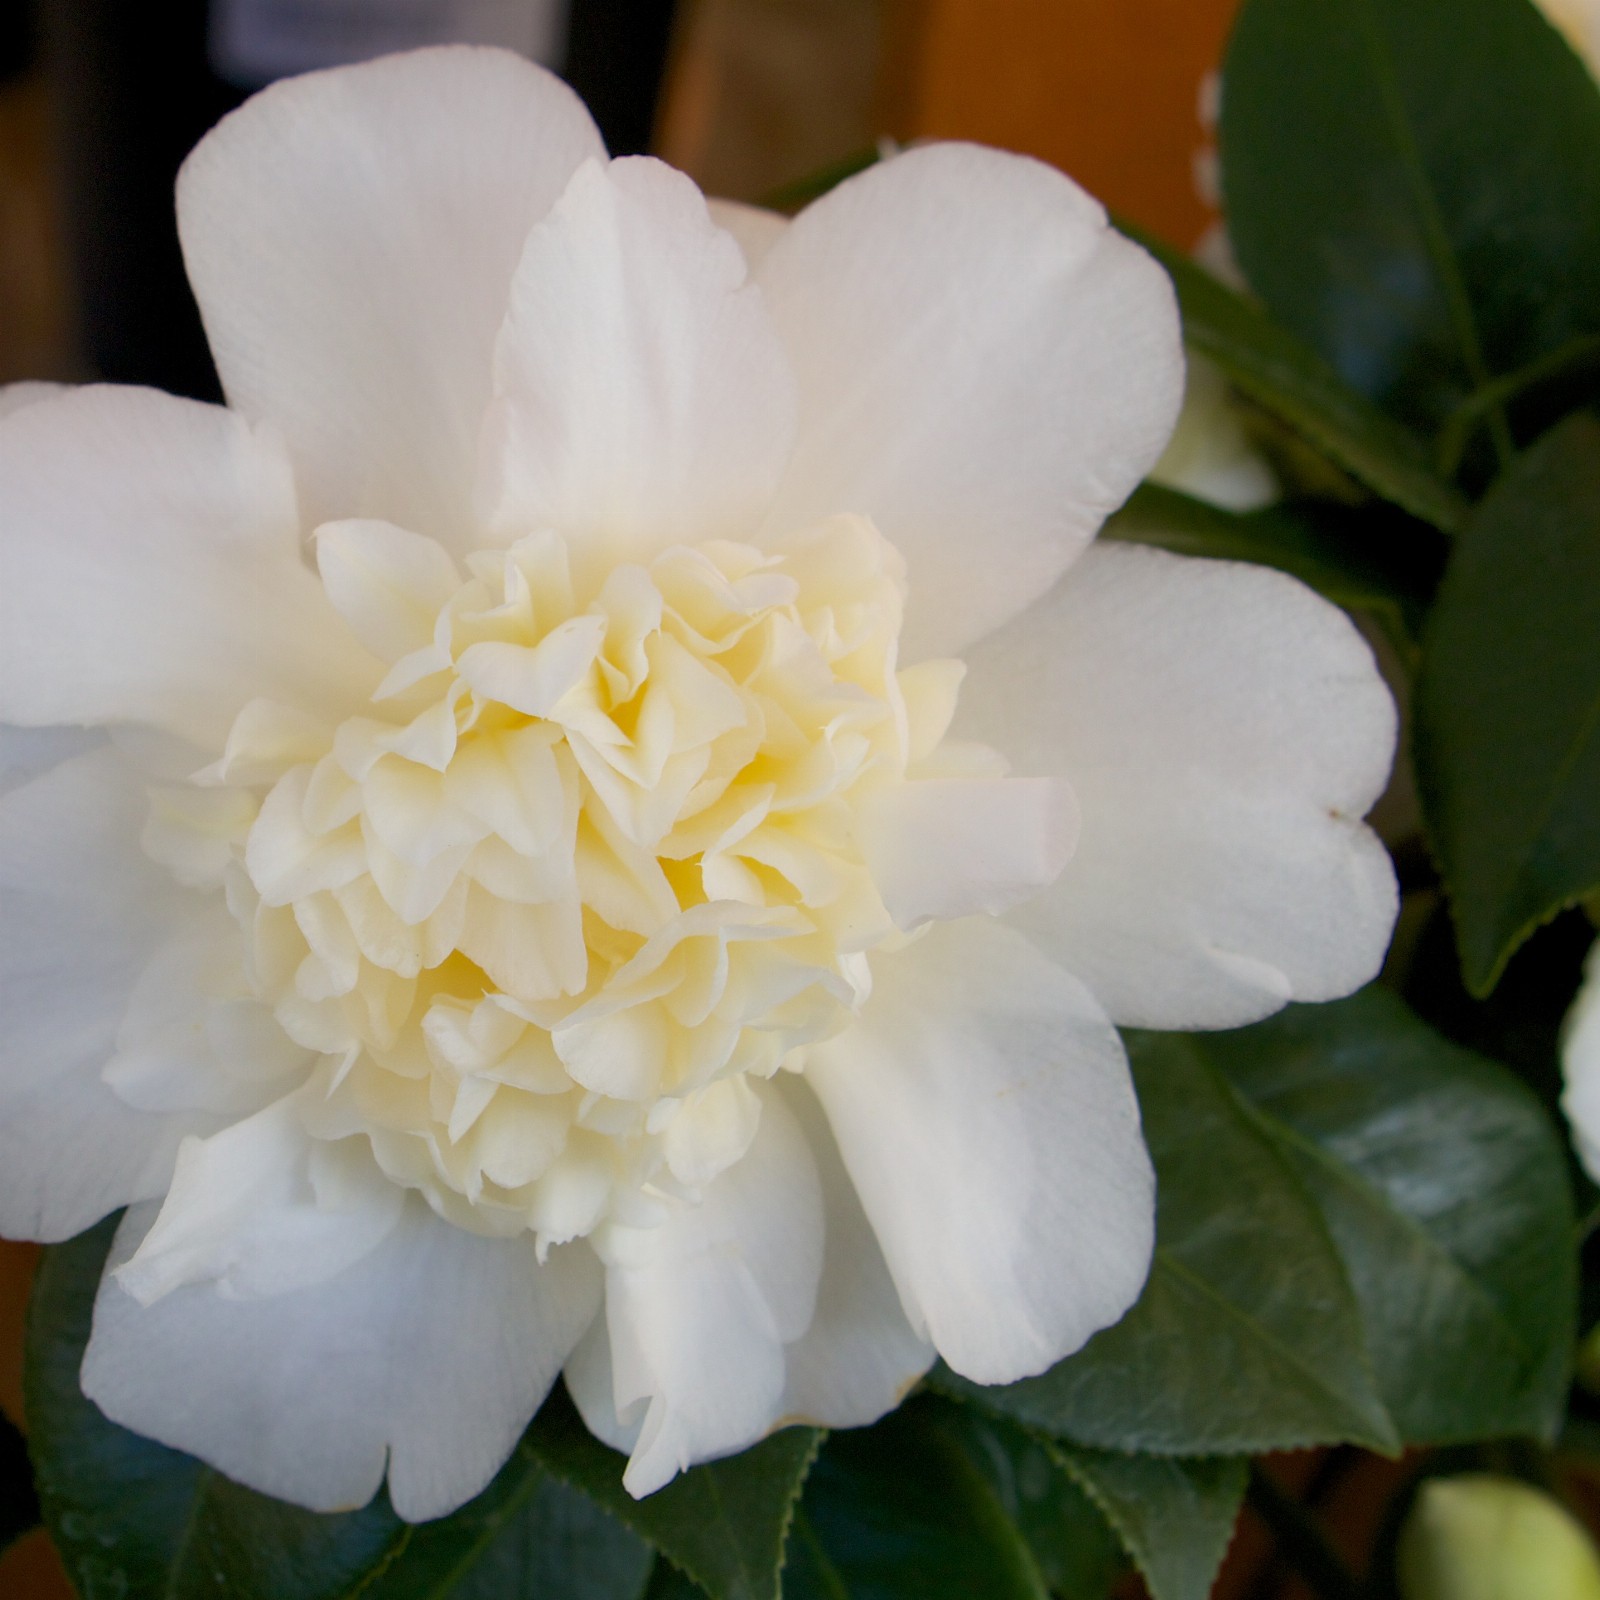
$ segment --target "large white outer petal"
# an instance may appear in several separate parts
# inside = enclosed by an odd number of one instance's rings
[[[387,1473],[395,1511],[411,1522],[445,1515],[480,1491],[504,1462],[598,1304],[600,1272],[584,1244],[557,1249],[541,1267],[531,1238],[489,1240],[453,1227],[409,1195],[402,1217],[383,1243],[345,1270],[316,1285],[256,1300],[225,1299],[208,1283],[180,1288],[143,1308],[114,1277],[154,1221],[154,1205],[132,1209],[119,1230],[100,1290],[82,1373],[83,1391],[114,1421],[200,1458],[246,1486],[323,1512],[365,1505]]]
[[[0,421],[0,719],[25,724],[136,722],[219,750],[238,710],[256,695],[342,715],[374,688],[382,669],[354,643],[300,555],[293,480],[283,450],[229,411],[142,389],[93,386],[64,392],[18,409]]]
[[[899,1403],[936,1358],[933,1346],[912,1330],[878,1242],[840,1156],[835,1139],[814,1093],[803,1080],[783,1073],[779,1088],[801,1124],[817,1164],[825,1205],[824,1259],[815,1312],[806,1333],[785,1348],[787,1378],[782,1410],[784,1419],[830,1427],[853,1427],[873,1423]]]
[[[1386,783],[1395,744],[1395,709],[1367,645],[1345,615],[1290,577],[1257,566],[1196,560],[1136,546],[1094,546],[1045,599],[972,652],[955,729],[998,746],[1023,771],[1066,775],[1080,804],[1081,828],[1076,853],[1055,883],[1007,917],[1089,987],[1117,1023],[1160,1028],[1232,1027],[1258,1019],[1290,1000],[1321,1001],[1348,993],[1377,975],[1398,905],[1393,870],[1381,843],[1360,821]]]
[[[0,386],[0,417],[63,392],[67,386],[59,383],[33,380],[26,380]]]
[[[633,1453],[623,1481],[634,1496],[649,1494],[698,1461],[735,1453],[762,1438],[784,1416],[785,1344],[799,1338],[812,1322],[823,1258],[823,1203],[814,1159],[793,1114],[775,1089],[761,1087],[761,1122],[746,1156],[708,1185],[701,1203],[677,1210],[662,1225],[623,1237],[606,1272],[606,1327],[593,1330],[567,1371],[568,1386],[591,1431]]]
[[[908,559],[910,590],[901,660],[958,653],[1043,593],[1158,458],[1182,403],[1183,361],[1175,301],[1167,275],[1145,253],[1108,227],[1103,209],[1059,172],[1030,159],[957,143],[914,150],[851,178],[803,212],[771,247],[755,274],[800,379],[800,435],[769,526],[776,533],[843,510],[867,514]]]
[[[857,1024],[811,1052],[805,1074],[820,1099],[911,1321],[955,1370],[981,1383],[1007,1382],[1045,1370],[1123,1314],[1140,1292],[1153,1248],[1154,1183],[1122,1043],[1086,989],[1010,928],[981,917],[938,925],[899,954],[873,958],[874,990]]]
[[[1586,961],[1584,983],[1566,1021],[1562,1058],[1565,1087],[1561,1105],[1570,1123],[1575,1146],[1588,1173],[1600,1182],[1600,939],[1596,940]]]
[[[128,998],[153,951],[197,913],[201,904],[139,850],[147,807],[141,775],[114,748],[102,747],[51,764],[0,798],[0,1014],[6,1019],[0,1054],[0,1235],[53,1242],[73,1236],[116,1207],[164,1192],[183,1135],[213,1128],[214,1118],[149,1114],[123,1103],[99,1077],[113,1051]],[[29,758],[42,759],[37,738],[29,740]]]
[[[546,528],[623,553],[648,553],[674,542],[748,537],[766,511],[794,437],[794,377],[756,289],[747,286],[744,259],[733,239],[714,225],[693,182],[655,160],[629,159],[580,169],[549,217],[532,231],[511,288],[510,310],[495,352],[496,401],[485,424],[484,506],[488,525],[505,540]]]
[[[75,756],[85,754],[106,744],[106,733],[100,729],[71,726],[19,727],[0,723],[0,798]]]
[[[460,548],[472,548],[471,497],[479,424],[490,393],[491,353],[527,230],[549,209],[581,161],[605,152],[582,103],[555,76],[507,51],[445,46],[281,81],[254,97],[210,132],[185,163],[178,185],[179,225],[188,269],[229,402],[251,419],[268,418],[282,429],[295,462],[308,526],[336,517],[382,517]]]

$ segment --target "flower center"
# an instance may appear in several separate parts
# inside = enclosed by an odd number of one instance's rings
[[[865,817],[875,797],[944,749],[944,770],[989,778],[1004,769],[992,752],[941,745],[962,669],[952,661],[896,671],[905,581],[899,555],[864,518],[836,517],[773,551],[719,541],[602,569],[549,533],[470,557],[464,583],[437,546],[381,524],[336,524],[319,532],[324,577],[335,603],[394,663],[363,714],[328,729],[272,703],[255,701],[238,716],[224,756],[191,792],[231,851],[223,873],[250,991],[315,1065],[299,1105],[310,1133],[329,1140],[365,1135],[385,1172],[461,1225],[498,1234],[533,1229],[542,1249],[613,1223],[648,1227],[738,1159],[754,1138],[761,1102],[746,1080],[799,1064],[804,1047],[845,1027],[871,988],[865,951],[901,938],[874,875]]]

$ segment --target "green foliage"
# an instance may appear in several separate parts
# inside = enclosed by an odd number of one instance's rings
[[[1249,1475],[1244,1459],[1227,1457],[1189,1459],[1132,1455],[1085,1449],[1060,1440],[1051,1442],[1051,1454],[1103,1510],[1137,1564],[1155,1600],[1206,1600],[1231,1540]]]
[[[928,1400],[940,1422],[988,1482],[1005,1513],[1019,1528],[1050,1591],[1064,1600],[1100,1600],[1111,1591],[1127,1566],[1122,1543],[1096,1502],[1061,1463],[1059,1445],[973,1407],[940,1406]]]
[[[1534,1097],[1503,1068],[1443,1041],[1391,993],[1374,988],[1326,1006],[1294,1006],[1255,1027],[1192,1039],[1241,1094],[1318,1202],[1361,1304],[1367,1348],[1385,1403],[1407,1443],[1449,1443],[1502,1435],[1555,1436],[1564,1407],[1575,1314],[1571,1203],[1556,1135]]]
[[[638,1600],[655,1561],[651,1548],[586,1496],[544,1472],[525,1437],[489,1489],[452,1516],[412,1528],[396,1554],[360,1592],[363,1600],[583,1600]]]
[[[1180,252],[1133,225],[1119,220],[1118,227],[1157,257],[1172,277],[1179,301],[1186,344],[1214,361],[1244,396],[1287,425],[1370,490],[1444,531],[1455,530],[1467,508],[1459,493],[1431,471],[1421,442],[1412,432],[1344,382],[1328,363],[1250,300],[1227,286]]]
[[[1527,0],[1251,0],[1240,12],[1225,65],[1222,125],[1225,203],[1233,244],[1248,281],[1280,322],[1329,361],[1347,383],[1432,440],[1497,380],[1528,371],[1562,352],[1580,360],[1600,326],[1600,95],[1580,62]],[[1502,401],[1474,413],[1489,429],[1501,462],[1509,458],[1513,437]]]
[[[1297,1006],[1250,1028],[1209,1035],[1135,1034],[1129,1042],[1161,1190],[1156,1262],[1143,1298],[1125,1318],[1044,1376],[989,1390],[941,1373],[939,1386],[1041,1430],[1087,1445],[1185,1456],[1237,1454],[1312,1442],[1445,1443],[1514,1433],[1554,1436],[1565,1397],[1575,1310],[1571,1204],[1557,1138],[1537,1100],[1503,1068],[1445,1042],[1392,995],[1376,988],[1325,1006]]]
[[[1279,1146],[1191,1035],[1130,1036],[1130,1054],[1158,1182],[1157,1245],[1149,1281],[1138,1303],[1117,1325],[1096,1335],[1082,1351],[1040,1376],[1004,1387],[983,1388],[946,1374],[936,1380],[945,1388],[1035,1428],[1104,1449],[1186,1456],[1231,1455],[1349,1440],[1392,1452],[1400,1442],[1377,1389],[1361,1336],[1361,1310],[1321,1211]]]
[[[835,1432],[824,1447],[808,1481],[796,1527],[791,1571],[785,1575],[785,1600],[879,1600],[916,1596],[924,1600],[960,1600],[979,1593],[997,1600],[1048,1600],[1048,1590],[1037,1559],[996,1489],[993,1464],[972,1452],[976,1442],[962,1436],[954,1407],[918,1399],[869,1430]]]
[[[717,1600],[777,1600],[785,1537],[797,1498],[822,1438],[820,1430],[800,1427],[784,1429],[737,1457],[696,1467],[646,1499],[634,1500],[621,1485],[625,1459],[590,1435],[562,1388],[558,1387],[529,1430],[527,1444],[549,1472],[580,1490],[658,1548]]]
[[[1450,892],[1467,986],[1481,996],[1494,986],[1511,954],[1537,925],[1600,887],[1600,535],[1600,420],[1579,412],[1545,436],[1507,472],[1471,516],[1451,560],[1429,623],[1417,696],[1416,760],[1432,841]]]

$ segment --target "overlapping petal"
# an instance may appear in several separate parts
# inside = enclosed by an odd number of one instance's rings
[[[380,517],[470,549],[478,429],[490,392],[491,354],[527,233],[555,201],[580,163],[605,152],[580,100],[553,75],[505,51],[447,46],[276,83],[221,122],[193,152],[179,177],[179,225],[188,270],[229,402],[248,418],[270,420],[282,431],[294,461],[307,527],[335,517]]]
[[[776,533],[841,510],[867,514],[907,558],[911,588],[902,660],[958,653],[1044,593],[1159,456],[1182,400],[1183,363],[1171,283],[1150,257],[1109,228],[1102,208],[1062,174],[1038,162],[958,143],[910,151],[853,177],[801,213],[765,256],[756,274],[800,383],[799,433],[770,524]]]
[[[225,1298],[259,1299],[318,1284],[348,1269],[376,1248],[400,1220],[404,1194],[381,1173],[365,1140],[320,1141],[309,1138],[292,1097],[286,1097],[205,1139],[185,1139],[160,1213],[135,1254],[117,1273],[123,1288],[144,1306],[189,1283],[213,1284]]]
[[[914,1328],[925,1335],[954,1369],[979,1382],[1005,1382],[1046,1369],[1124,1313],[1143,1285],[1153,1243],[1153,1176],[1140,1133],[1138,1109],[1120,1040],[1088,991],[1009,928],[976,918],[937,925],[900,954],[873,959],[874,990],[856,1025],[811,1052],[805,1075],[820,1100]]]
[[[230,411],[140,389],[95,386],[64,392],[18,409],[0,422],[0,719],[23,724],[142,722],[218,751],[240,706],[259,695],[338,714],[369,694],[382,672],[350,637],[300,556],[294,484],[281,449]]]
[[[779,1086],[804,1131],[816,1163],[824,1201],[824,1259],[814,1315],[804,1334],[785,1348],[786,1381],[781,1418],[834,1428],[873,1423],[899,1403],[936,1358],[932,1344],[913,1331],[875,1234],[867,1218],[816,1096],[803,1079],[786,1078]]]
[[[1346,616],[1291,578],[1261,567],[1195,560],[1131,546],[1098,545],[1030,612],[972,651],[956,729],[982,730],[1019,768],[1066,775],[1082,810],[1078,851],[1055,883],[1008,918],[1088,985],[1118,1024],[1165,1028],[1226,1028],[1254,1021],[1293,1000],[1319,1001],[1347,994],[1377,974],[1398,904],[1392,866],[1379,840],[1360,821],[1386,783],[1395,742],[1395,709],[1367,646]]]
[[[631,159],[581,167],[549,217],[531,232],[511,287],[510,308],[495,353],[495,402],[485,428],[485,520],[505,542],[547,528],[621,554],[649,555],[673,542],[747,538],[766,510],[792,443],[795,404],[789,364],[733,240],[713,223],[692,181],[655,160]]]
[[[155,948],[196,916],[199,902],[137,847],[146,812],[142,775],[113,748],[102,746],[55,762],[0,797],[0,1009],[7,1021],[0,1061],[0,1234],[52,1242],[73,1236],[116,1207],[164,1193],[180,1141],[188,1131],[210,1131],[216,1120],[203,1114],[164,1116],[133,1108],[102,1081],[101,1070],[114,1051],[128,999]],[[46,759],[36,738],[27,740],[33,760]]]
[[[1049,1367],[1134,1302],[1153,1248],[1153,1179],[1115,1020],[1215,1026],[1355,986],[1373,966],[1394,906],[1387,861],[1357,820],[1385,775],[1393,713],[1360,640],[1330,609],[1278,575],[1084,544],[1160,453],[1183,387],[1176,314],[1167,279],[1069,180],[1036,162],[959,145],[910,152],[848,182],[795,221],[704,202],[689,181],[650,160],[606,164],[588,115],[553,77],[499,52],[445,49],[278,84],[221,124],[185,166],[179,200],[185,251],[234,413],[137,391],[0,392],[1,713],[30,724],[128,723],[103,747],[53,727],[0,746],[4,879],[25,909],[0,951],[31,1020],[0,1076],[0,1223],[52,1238],[141,1198],[119,1233],[83,1372],[106,1414],[265,1492],[328,1511],[363,1503],[384,1479],[403,1518],[442,1515],[488,1483],[560,1368],[593,1432],[626,1451],[635,1495],[798,1418],[836,1427],[875,1421],[940,1354],[972,1379],[1005,1382]]]
[[[445,1514],[481,1490],[506,1458],[599,1302],[599,1269],[584,1247],[555,1251],[541,1266],[530,1237],[500,1241],[476,1236],[439,1219],[413,1195],[385,1240],[341,1273],[308,1287],[250,1300],[224,1298],[212,1283],[194,1283],[144,1308],[123,1288],[116,1275],[155,1221],[154,1205],[131,1209],[117,1236],[100,1291],[82,1378],[85,1393],[116,1422],[200,1457],[243,1484],[324,1511],[355,1508],[372,1498],[387,1471],[390,1498],[400,1516],[414,1522]]]
[[[635,1495],[649,1494],[695,1461],[733,1453],[761,1439],[783,1416],[786,1346],[811,1325],[823,1263],[823,1204],[815,1162],[800,1127],[782,1098],[769,1087],[762,1090],[760,1126],[745,1158],[720,1175],[697,1205],[677,1209],[659,1226],[648,1230],[614,1229],[606,1243],[606,1346],[597,1348],[598,1330],[568,1374],[569,1389],[594,1431],[633,1453],[623,1483]]]

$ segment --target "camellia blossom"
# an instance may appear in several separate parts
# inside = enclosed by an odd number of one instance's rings
[[[362,1504],[384,1481],[403,1518],[440,1516],[485,1486],[560,1373],[592,1431],[625,1452],[635,1495],[792,1421],[862,1425],[893,1407],[937,1355],[980,1383],[1039,1373],[1119,1317],[1140,1293],[1153,1243],[1153,1179],[1117,1025],[1219,1028],[1348,991],[1374,975],[1396,908],[1388,856],[1359,820],[1387,778],[1395,714],[1365,645],[1343,615],[1280,573],[1088,541],[1161,453],[1182,393],[1182,352],[1169,282],[1067,178],[1034,161],[956,144],[916,150],[853,178],[793,221],[706,203],[688,180],[651,159],[608,160],[586,111],[557,79],[510,54],[456,47],[281,82],[220,123],[179,180],[180,237],[229,403],[226,410],[135,389],[9,390],[0,435],[4,651],[7,1052],[0,1082],[0,1227],[55,1241],[127,1205],[98,1299],[82,1385],[108,1415],[261,1490],[320,1510]]]
[[[1587,1172],[1600,1183],[1600,940],[1595,940],[1586,959],[1584,980],[1563,1025],[1562,1063],[1565,1086],[1561,1104],[1571,1127],[1574,1145]]]

